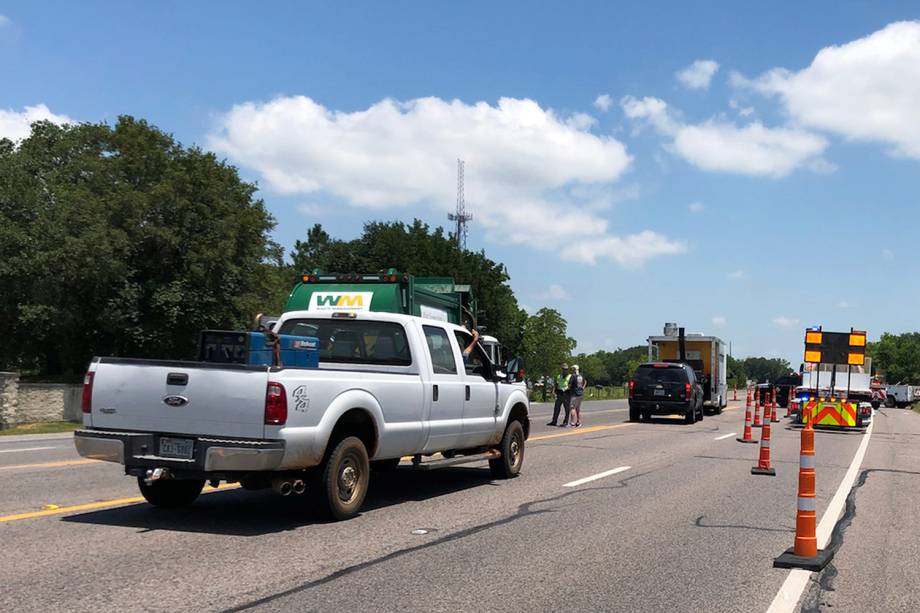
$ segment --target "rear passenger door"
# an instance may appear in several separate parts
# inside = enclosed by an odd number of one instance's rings
[[[462,447],[463,425],[463,413],[465,398],[465,386],[460,373],[458,354],[449,332],[441,326],[425,324],[422,328],[425,338],[432,369],[431,379],[425,384],[428,408],[427,416],[429,435],[424,451],[454,449]]]

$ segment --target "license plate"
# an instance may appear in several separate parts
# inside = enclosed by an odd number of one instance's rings
[[[653,391],[653,395],[658,396],[664,396],[665,394],[665,390],[661,389],[657,389]]]
[[[193,455],[194,441],[190,439],[162,437],[159,441],[159,455],[162,457],[169,457],[183,459],[192,459]]]

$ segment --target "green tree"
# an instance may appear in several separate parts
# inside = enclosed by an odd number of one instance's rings
[[[395,268],[399,271],[419,276],[451,276],[459,283],[470,284],[480,311],[478,324],[486,326],[487,332],[499,338],[512,354],[520,351],[522,327],[527,314],[520,308],[508,282],[510,278],[503,264],[492,261],[482,252],[472,252],[458,249],[455,242],[439,227],[434,230],[417,219],[411,225],[398,222],[370,222],[365,224],[362,236],[351,241],[334,240],[317,224],[310,229],[305,241],[297,241],[291,255],[293,267],[297,274],[318,269],[324,272],[367,273]]]
[[[782,376],[790,373],[791,369],[789,362],[784,359],[776,358],[754,357],[748,357],[742,362],[743,370],[747,377],[759,383],[774,382]]]
[[[727,383],[729,387],[736,386],[740,389],[744,389],[745,388],[748,376],[742,361],[728,355],[727,360]]]
[[[898,335],[884,332],[878,342],[868,344],[867,352],[872,358],[873,366],[877,372],[883,373],[887,382],[892,384],[901,383],[915,384],[920,383],[920,332],[911,332]]]
[[[196,147],[184,148],[169,135],[141,120],[121,116],[114,126],[95,124],[57,126],[47,122],[34,123],[30,136],[17,145],[0,140],[0,327],[0,361],[8,367],[33,368],[48,374],[80,373],[93,355],[151,356],[182,359],[193,355],[200,329],[227,328],[243,325],[262,303],[273,282],[268,278],[281,258],[281,250],[267,236],[274,224],[262,201],[254,197],[256,186],[242,181],[235,169]]]
[[[534,380],[552,376],[558,372],[561,364],[565,361],[574,349],[576,344],[575,340],[567,335],[567,323],[560,313],[551,308],[543,308],[525,320],[523,327],[522,350],[528,374]],[[546,399],[546,385],[543,389],[543,398]]]

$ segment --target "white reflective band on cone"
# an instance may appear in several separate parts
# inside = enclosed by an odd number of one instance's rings
[[[806,468],[815,469],[815,455],[809,455],[801,454],[800,457],[800,468]]]
[[[797,507],[799,511],[816,511],[815,497],[809,497],[799,496],[798,499],[798,507]]]
[[[770,447],[770,440],[768,439],[761,439],[761,447]]]

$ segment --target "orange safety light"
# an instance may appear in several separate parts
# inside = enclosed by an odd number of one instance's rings
[[[858,333],[854,332],[849,335],[849,345],[852,347],[866,347],[866,333]]]
[[[806,350],[804,360],[809,363],[821,363],[821,352],[812,350]]]
[[[865,365],[865,355],[861,353],[848,353],[848,365]]]
[[[821,345],[823,336],[822,332],[808,331],[807,330],[805,340],[806,344],[816,344]]]

